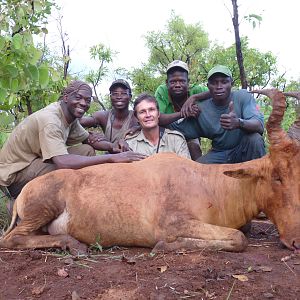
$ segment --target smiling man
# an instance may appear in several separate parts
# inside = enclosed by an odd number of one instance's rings
[[[186,119],[179,123],[173,123],[168,127],[182,132],[187,139],[191,139],[201,137],[205,137],[212,140],[212,149],[205,155],[196,160],[202,163],[235,163],[247,161],[261,157],[265,154],[264,142],[262,136],[264,129],[264,123],[263,116],[258,109],[253,96],[245,90],[238,90],[232,91],[232,75],[227,66],[217,65],[209,71],[207,76],[208,82],[207,86],[210,92],[211,98],[198,103],[201,111],[197,119],[193,118]]]
[[[80,124],[78,119],[89,109],[92,96],[92,91],[90,87],[87,83],[80,81],[72,81],[64,90],[58,102],[53,103],[25,118],[12,132],[0,152],[0,186],[7,186],[11,195],[16,198],[26,183],[38,176],[45,174],[56,169],[60,169],[64,168],[75,169],[97,164],[115,162],[129,162],[142,159],[146,156],[130,152],[125,152],[118,154],[96,156],[94,149],[99,150],[105,150],[107,147],[107,141],[96,142],[89,146],[89,134]]]
[[[134,115],[132,110],[129,110],[129,103],[131,99],[132,95],[131,88],[128,82],[122,79],[116,79],[111,85],[109,89],[110,93],[110,98],[112,106],[112,110],[101,111],[97,111],[91,116],[84,117],[80,119],[81,125],[88,128],[93,127],[100,126],[108,142],[110,142],[110,149],[107,150],[110,152],[120,152],[120,149],[118,149],[118,141],[123,138],[126,131],[130,128],[137,125],[137,121]]]
[[[159,127],[159,121],[160,115],[158,103],[154,97],[146,93],[143,93],[137,97],[134,103],[134,113],[141,127],[141,130],[131,135],[126,135],[126,140],[131,150],[140,153],[147,155],[152,155],[161,152],[173,152],[182,157],[190,158],[190,156],[186,141],[183,135],[179,132]]]

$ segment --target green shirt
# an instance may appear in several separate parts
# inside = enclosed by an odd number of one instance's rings
[[[201,111],[197,119],[195,118],[189,118],[172,123],[169,128],[180,131],[187,139],[191,139],[201,137],[205,137],[211,139],[213,149],[218,150],[228,150],[237,146],[246,133],[243,129],[226,130],[220,126],[220,115],[229,113],[229,109],[228,105],[220,106],[215,105],[212,99],[213,98],[202,101],[197,102],[201,110]],[[264,119],[262,114],[259,110],[254,99],[253,95],[245,90],[231,91],[230,99],[232,99],[234,106],[234,111],[238,117],[246,120],[255,119],[259,120],[263,128],[264,125]]]
[[[157,89],[155,93],[155,97],[158,102],[160,112],[168,114],[173,113],[175,112],[173,104],[170,99],[169,96],[168,89],[166,84],[161,84]],[[207,91],[209,91],[207,87],[194,84],[189,87],[188,96],[189,96]]]

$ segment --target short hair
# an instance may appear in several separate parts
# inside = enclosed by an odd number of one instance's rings
[[[146,100],[147,102],[151,102],[155,103],[156,107],[158,110],[159,112],[159,105],[155,97],[150,94],[146,93],[143,93],[139,95],[135,100],[133,105],[134,113],[135,117],[137,113],[136,109],[137,105],[139,105],[142,101]]]

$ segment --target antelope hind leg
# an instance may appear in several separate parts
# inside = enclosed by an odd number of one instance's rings
[[[0,240],[0,248],[19,249],[30,249],[53,248],[60,248],[63,250],[69,250],[71,254],[77,256],[80,254],[87,254],[87,246],[75,239],[69,235],[25,235],[27,236],[19,235],[11,235]]]

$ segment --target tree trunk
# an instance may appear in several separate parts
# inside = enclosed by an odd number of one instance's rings
[[[248,85],[246,77],[244,65],[243,61],[243,57],[240,38],[239,29],[238,10],[237,0],[232,0],[233,11],[233,15],[232,19],[235,35],[236,53],[239,69],[240,75],[240,79],[242,86],[243,89],[247,89]]]

